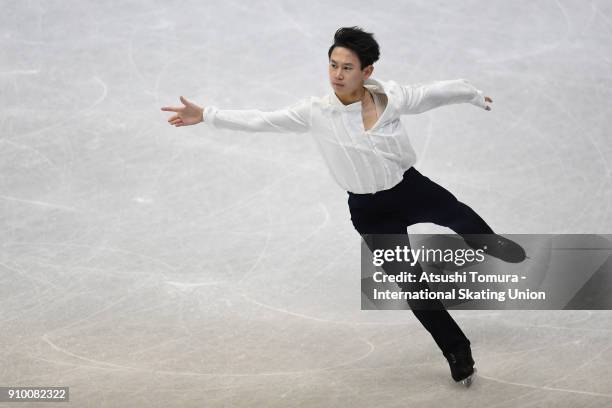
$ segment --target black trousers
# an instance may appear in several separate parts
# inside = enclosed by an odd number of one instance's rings
[[[404,245],[409,245],[407,227],[414,224],[426,222],[434,223],[451,229],[459,235],[480,234],[493,234],[494,232],[478,214],[465,204],[457,200],[453,194],[411,167],[404,173],[402,181],[392,188],[371,194],[357,194],[349,192],[348,203],[352,222],[356,230],[363,236],[367,234],[406,234]],[[416,305],[408,302],[414,314],[431,335],[444,354],[462,347],[470,346],[470,342],[442,304],[436,300],[428,300]],[[378,245],[368,237],[368,246],[372,249]],[[418,273],[422,270],[418,262],[412,272]],[[384,269],[387,274],[395,274],[391,270]]]

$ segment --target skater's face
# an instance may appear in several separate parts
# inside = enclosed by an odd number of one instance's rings
[[[329,61],[329,77],[331,85],[339,99],[343,101],[351,99],[362,94],[363,83],[371,74],[373,70],[373,64],[361,69],[360,60],[355,52],[345,47],[336,46],[332,51]]]

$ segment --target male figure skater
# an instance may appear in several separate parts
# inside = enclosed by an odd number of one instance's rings
[[[221,110],[211,106],[203,108],[181,97],[182,107],[162,107],[163,111],[176,112],[167,121],[176,127],[191,125],[203,122],[213,127],[258,132],[311,132],[333,178],[348,194],[348,203],[353,225],[360,234],[407,234],[407,226],[422,222],[430,222],[448,227],[465,237],[466,234],[493,234],[492,229],[467,205],[459,201],[448,191],[414,169],[416,155],[400,122],[400,115],[421,113],[443,105],[469,103],[485,110],[491,110],[491,99],[464,79],[437,81],[425,84],[404,85],[370,78],[379,55],[379,46],[373,35],[357,27],[344,27],[336,31],[333,43],[328,51],[329,65],[329,80],[334,91],[323,97],[309,97],[283,109],[267,112],[253,109],[245,110]],[[469,340],[440,303],[432,301],[425,307],[412,307],[413,313],[430,333],[448,361],[453,379],[469,386],[474,369]]]

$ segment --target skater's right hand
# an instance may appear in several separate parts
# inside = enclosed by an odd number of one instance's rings
[[[204,109],[201,107],[189,101],[182,96],[179,97],[184,106],[182,107],[162,107],[161,110],[175,112],[177,113],[168,119],[168,123],[177,127],[196,124],[202,122]]]

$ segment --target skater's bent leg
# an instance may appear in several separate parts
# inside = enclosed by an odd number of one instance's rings
[[[459,201],[454,195],[444,188],[427,177],[415,170],[409,173],[407,181],[409,188],[409,193],[420,199],[417,203],[412,202],[406,208],[405,218],[409,219],[410,224],[422,222],[431,222],[451,229],[460,235],[477,234],[494,234],[493,230],[474,210],[464,203]]]
[[[437,220],[436,224],[442,225],[451,229],[460,235],[481,234],[494,234],[494,232],[486,222],[470,207],[453,197],[455,200],[449,200],[446,207],[441,210],[439,214],[434,214]]]

